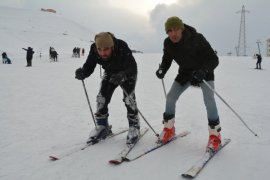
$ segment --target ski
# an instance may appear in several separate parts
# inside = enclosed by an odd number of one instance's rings
[[[164,146],[177,139],[180,138],[187,136],[187,135],[191,133],[188,131],[184,131],[180,133],[175,136],[169,141],[163,144],[161,143],[156,143],[156,145],[148,150],[140,154],[135,157],[131,158],[127,158],[127,156],[125,160],[128,161],[133,161],[138,159],[147,154]]]
[[[110,160],[109,159],[109,163],[114,165],[118,165],[125,161],[127,161],[127,157],[126,159],[127,156],[131,151],[140,139],[145,135],[148,130],[148,128],[144,128],[146,129],[141,130],[141,134],[138,140],[133,144],[126,145],[121,151],[114,159]]]
[[[230,139],[223,139],[220,148],[216,151],[212,151],[211,149],[207,149],[202,158],[193,165],[189,170],[182,174],[182,177],[189,178],[193,178],[197,176],[205,166],[212,158],[213,157],[231,141]]]
[[[73,149],[70,151],[64,154],[58,156],[56,155],[50,155],[49,158],[51,161],[55,161],[71,155],[75,153],[85,149],[100,142],[101,141],[106,140],[121,134],[126,132],[129,130],[127,129],[122,129],[120,130],[119,130],[115,132],[114,132],[109,135],[104,139],[95,139],[91,141],[88,142],[90,143],[86,143],[81,147]]]

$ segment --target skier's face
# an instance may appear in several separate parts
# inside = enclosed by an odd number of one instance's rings
[[[173,28],[169,30],[168,29],[167,35],[168,35],[170,40],[174,43],[178,43],[181,39],[182,38],[182,34],[183,30],[180,28]]]
[[[103,48],[97,48],[98,53],[100,57],[104,60],[108,60],[112,55],[112,48],[110,47],[105,47]]]

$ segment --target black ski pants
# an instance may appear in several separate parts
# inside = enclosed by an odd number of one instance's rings
[[[115,90],[119,85],[112,84],[109,80],[111,78],[105,74],[101,82],[101,84],[99,92],[97,96],[97,110],[96,114],[105,115],[109,114],[108,113],[108,105],[110,102],[113,94]],[[137,115],[138,113],[136,100],[135,93],[135,89],[137,77],[137,75],[136,74],[127,78],[120,86],[122,88],[123,92],[123,101],[125,104],[127,111],[127,115],[132,114]]]

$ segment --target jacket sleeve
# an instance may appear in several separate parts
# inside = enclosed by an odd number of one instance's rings
[[[170,67],[172,63],[173,59],[173,58],[169,53],[167,49],[168,49],[168,38],[164,40],[164,44],[162,60],[160,67],[162,69],[163,69],[165,75],[166,73]]]
[[[82,68],[85,75],[88,77],[93,73],[97,63],[97,56],[96,56],[94,44],[92,44],[90,50],[89,54],[86,61],[83,66]]]
[[[212,48],[209,43],[205,38],[203,35],[199,34],[198,36],[200,45],[200,56],[202,59],[203,60],[202,69],[204,69],[208,71],[212,71],[218,66],[219,62],[218,56],[216,54]]]

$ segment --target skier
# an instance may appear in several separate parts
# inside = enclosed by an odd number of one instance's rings
[[[77,55],[79,59],[80,57],[80,52],[81,50],[78,46],[77,49]]]
[[[74,47],[72,53],[73,51],[72,57],[76,57],[76,47]]]
[[[32,62],[33,54],[35,53],[31,47],[28,47],[28,49],[24,48],[21,48],[26,51],[27,51],[26,57],[27,63],[26,67],[28,67],[32,66]]]
[[[127,117],[129,125],[129,129],[126,144],[132,144],[136,142],[140,135],[140,126],[138,113],[135,96],[135,88],[137,77],[137,64],[126,42],[122,40],[115,38],[113,34],[109,32],[101,32],[95,36],[95,43],[92,44],[90,50],[88,57],[82,68],[78,68],[75,73],[75,77],[80,80],[84,79],[92,74],[97,64],[100,64],[105,71],[103,77],[101,81],[101,86],[99,92],[97,96],[97,110],[95,114],[95,118],[97,126],[94,130],[90,132],[90,136],[89,139],[104,138],[110,134],[111,132],[108,120],[109,113],[108,112],[108,105],[115,89],[119,86],[123,89],[124,94],[124,98],[123,100],[127,109]]]
[[[254,69],[261,69],[261,66],[262,58],[260,54],[256,54],[257,59],[256,68]]]
[[[200,86],[202,90],[204,101],[206,107],[208,119],[209,139],[207,147],[213,150],[217,150],[221,142],[220,130],[221,130],[219,117],[214,97],[214,93],[207,86],[203,81],[204,80],[214,88],[214,70],[217,66],[219,62],[216,54],[202,34],[198,33],[194,27],[184,24],[180,18],[174,16],[169,18],[168,18],[165,24],[165,30],[168,36],[164,41],[164,44],[162,62],[159,68],[156,72],[157,78],[163,79],[171,65],[173,60],[176,62],[179,67],[178,73],[166,98],[166,105],[163,117],[164,129],[160,135],[161,143],[165,143],[173,137],[175,133],[175,129],[174,125],[175,121],[175,110],[176,102],[180,95],[191,85],[196,86]]]
[[[49,51],[50,55],[50,59],[55,62],[57,62],[58,53],[57,52],[53,47],[50,47]]]
[[[49,56],[50,60],[54,59],[52,57],[52,52],[56,50],[52,47],[50,47],[49,50]]]

